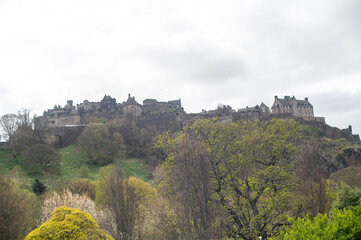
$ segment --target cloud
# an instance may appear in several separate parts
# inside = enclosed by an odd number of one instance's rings
[[[360,129],[361,125],[353,120],[361,113],[357,108],[342,107],[342,102],[336,96],[347,100],[348,106],[359,102],[357,98],[360,92],[361,46],[360,42],[361,30],[361,2],[357,0],[343,1],[332,0],[306,1],[265,0],[255,1],[219,0],[197,1],[182,0],[168,1],[164,0],[146,1],[71,1],[53,2],[44,0],[26,1],[0,1],[0,53],[0,89],[3,99],[0,103],[0,115],[10,112],[15,112],[22,107],[30,107],[39,114],[56,104],[64,105],[70,96],[76,104],[84,100],[99,101],[105,93],[116,97],[119,103],[124,101],[130,92],[140,102],[147,97],[162,100],[181,98],[186,111],[191,112],[215,108],[218,103],[229,104],[235,109],[265,103],[271,107],[274,95],[294,95],[299,99],[309,96],[316,110],[338,126],[346,126],[350,120]],[[333,120],[333,116],[341,116],[344,112],[345,117]],[[338,112],[330,106],[337,106]]]

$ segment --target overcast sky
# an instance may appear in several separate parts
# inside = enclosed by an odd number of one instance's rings
[[[129,92],[140,103],[147,98],[155,98],[161,101],[180,99],[186,112],[199,112],[203,109],[215,109],[218,104],[227,104],[236,109],[259,104],[263,102],[271,108],[275,96],[293,95],[298,99],[309,98],[316,116],[324,116],[329,125],[344,128],[351,124],[355,133],[361,133],[361,0],[314,0],[306,1],[248,0],[137,0],[133,1],[113,0],[64,0],[60,1],[44,0],[0,0],[0,115],[15,112],[22,108],[29,108],[38,115],[55,104],[64,106],[69,98],[79,103],[86,99],[90,101],[100,101],[105,94],[115,97],[119,103],[125,101]]]

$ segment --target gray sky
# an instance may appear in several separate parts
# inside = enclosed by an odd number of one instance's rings
[[[105,93],[116,98],[118,102],[125,101],[129,92],[141,103],[145,98],[155,98],[161,101],[181,98],[186,112],[199,112],[203,109],[214,109],[219,103],[231,105],[235,109],[263,103],[271,107],[275,95],[281,97],[288,95],[301,99],[308,97],[314,107],[315,115],[325,117],[328,124],[342,128],[352,125],[355,134],[361,132],[361,0],[312,0],[308,1],[230,0],[141,0],[133,1],[111,0],[64,0],[60,1],[38,0],[0,0],[0,115],[17,111],[22,108],[29,108],[38,115],[55,104],[64,106],[68,97],[78,104],[86,99],[90,101],[100,101]]]

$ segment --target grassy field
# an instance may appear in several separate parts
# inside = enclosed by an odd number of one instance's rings
[[[69,180],[78,178],[80,174],[80,168],[82,164],[84,157],[77,150],[75,145],[70,145],[70,146],[57,150],[61,157],[62,174],[54,177],[52,180],[60,181],[65,180]],[[145,181],[149,181],[153,178],[152,175],[152,170],[146,163],[145,159],[132,158],[130,159],[123,159],[119,161],[124,171],[124,175],[127,177],[134,176],[139,178]],[[0,172],[6,174],[15,166],[19,165],[24,171],[23,162],[20,156],[17,160],[14,160],[9,151],[0,150]],[[90,178],[93,180],[96,180],[100,166],[88,166]],[[31,174],[28,176],[32,179],[36,179],[45,180],[41,174]]]

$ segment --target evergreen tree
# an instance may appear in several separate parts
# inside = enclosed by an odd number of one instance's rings
[[[46,186],[37,179],[36,179],[32,186],[31,186],[34,193],[39,196],[40,195],[44,193],[46,189]]]

